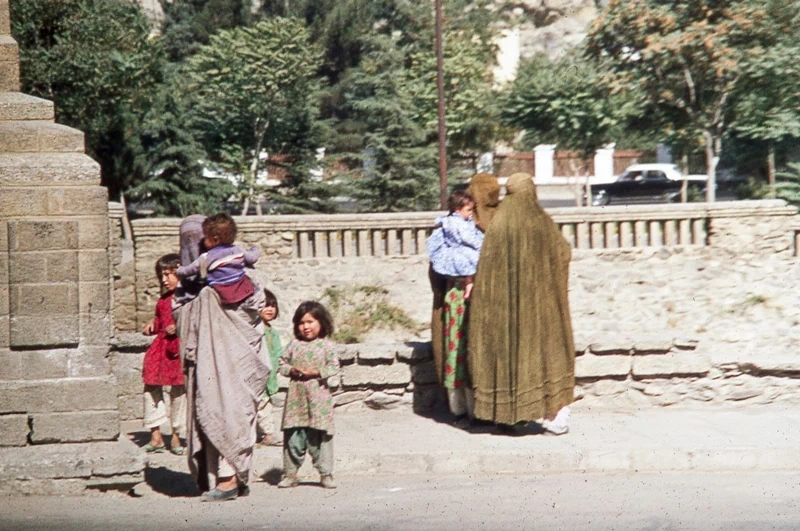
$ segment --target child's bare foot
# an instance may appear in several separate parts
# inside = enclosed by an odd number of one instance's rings
[[[263,446],[280,447],[284,446],[283,445],[282,441],[278,438],[272,435],[264,435],[260,443]]]
[[[182,445],[179,437],[177,432],[173,432],[170,445],[170,452],[176,455],[183,455],[184,451],[184,447]]]
[[[165,443],[159,428],[152,428],[151,431],[151,438],[148,444],[143,447],[149,453],[159,453],[165,451]]]

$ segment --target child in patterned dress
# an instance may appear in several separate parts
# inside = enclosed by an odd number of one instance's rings
[[[334,330],[332,317],[322,304],[314,301],[307,301],[300,304],[293,317],[293,324],[295,339],[290,342],[280,360],[279,370],[281,374],[290,378],[282,421],[284,474],[278,488],[290,488],[298,485],[297,473],[304,461],[306,452],[310,453],[314,464],[321,476],[320,484],[324,488],[336,488],[332,475],[334,461],[333,446],[334,424],[334,401],[330,389],[338,387],[339,361],[331,343],[327,338]]]
[[[282,446],[281,438],[277,437],[276,430],[274,425],[272,396],[278,392],[277,371],[273,370],[268,378],[264,394],[260,400],[257,412],[257,426],[262,436],[261,445],[266,446]],[[276,296],[269,289],[264,289],[265,305],[259,312],[264,326],[264,340],[268,348],[272,368],[278,368],[283,351],[279,334],[270,323],[279,317],[279,308]]]

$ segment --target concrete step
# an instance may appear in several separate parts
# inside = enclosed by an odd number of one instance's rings
[[[32,154],[0,153],[0,186],[79,186],[96,185],[100,183],[100,165],[84,153],[38,153]]]
[[[0,153],[30,153],[51,152],[84,153],[84,136],[82,132],[64,125],[41,121],[9,121],[0,123]]]
[[[17,42],[9,35],[0,35],[0,91],[19,91],[19,56]]]
[[[147,455],[126,438],[118,441],[74,444],[46,444],[21,447],[0,448],[0,495],[18,494],[55,495],[82,495],[87,488],[125,490],[144,480],[144,471],[147,464]]]
[[[37,120],[54,121],[54,106],[53,102],[18,92],[0,92],[0,122],[7,121]]]

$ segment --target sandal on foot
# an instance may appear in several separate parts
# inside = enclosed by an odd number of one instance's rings
[[[170,448],[170,452],[175,455],[180,456],[184,455],[185,448],[182,446],[175,446]]]
[[[278,488],[290,488],[297,487],[299,484],[296,475],[286,475],[277,485]]]
[[[201,499],[202,502],[218,502],[232,500],[236,499],[238,497],[239,489],[238,487],[225,491],[215,488],[202,494]]]
[[[333,475],[327,474],[329,475],[322,475],[320,480],[320,484],[322,488],[329,489],[336,489],[337,486],[333,479]]]
[[[155,446],[149,443],[142,448],[148,453],[163,453],[166,451],[166,447],[163,445],[159,446]]]

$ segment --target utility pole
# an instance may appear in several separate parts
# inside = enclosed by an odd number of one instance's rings
[[[442,23],[443,25],[442,0],[434,0],[435,4],[435,47],[437,62],[437,82],[438,104],[438,136],[439,158],[440,192],[440,205],[442,209],[447,209],[447,162],[445,108],[444,89],[443,38]]]

